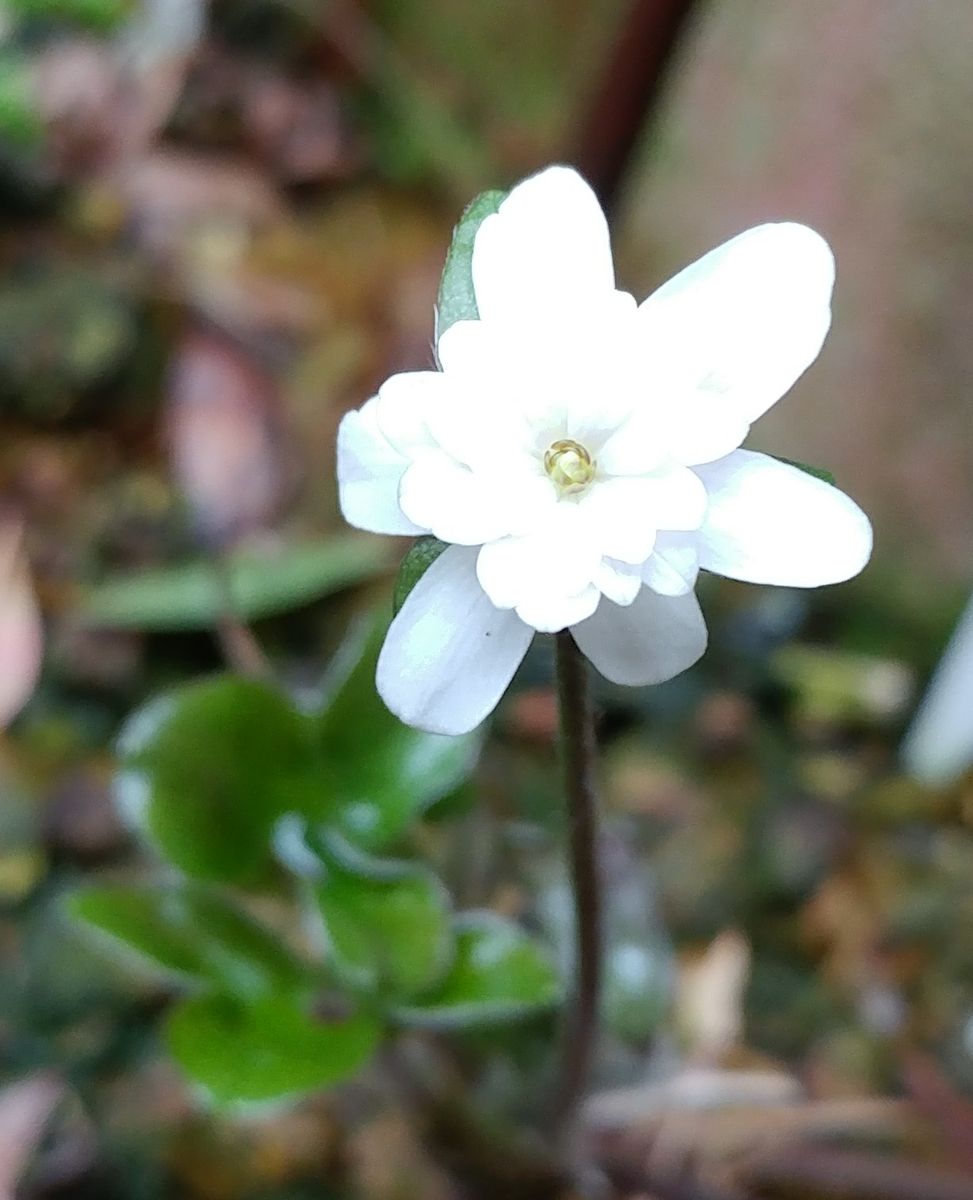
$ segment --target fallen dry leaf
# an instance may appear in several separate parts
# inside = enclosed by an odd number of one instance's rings
[[[43,640],[41,618],[31,582],[27,560],[23,548],[23,527],[19,520],[8,520],[0,524],[0,727],[5,726],[21,709],[32,693],[40,671]]]
[[[190,503],[200,532],[212,543],[222,544],[245,532],[264,527],[276,509],[282,490],[282,460],[275,428],[275,390],[272,378],[228,338],[195,330],[186,336],[176,353],[171,370],[167,432],[174,475]]]
[[[36,1074],[0,1090],[0,1200],[14,1200],[16,1185],[45,1129],[47,1122],[64,1093],[63,1085],[51,1074]]]
[[[682,1033],[687,1042],[689,1054],[698,1061],[711,1062],[718,1060],[741,1039],[743,1019],[743,993],[749,976],[751,956],[750,946],[743,934],[735,930],[725,930],[717,936],[700,956],[680,963],[676,1009]]]

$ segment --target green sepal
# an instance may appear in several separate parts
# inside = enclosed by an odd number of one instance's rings
[[[397,614],[407,598],[422,576],[449,545],[430,535],[425,535],[417,539],[406,554],[400,566],[393,592],[393,614]]]
[[[454,229],[442,276],[437,300],[435,340],[437,345],[444,332],[457,321],[478,319],[479,315],[475,297],[472,273],[472,256],[476,234],[483,221],[498,210],[507,193],[501,190],[491,190],[480,194],[467,206]]]

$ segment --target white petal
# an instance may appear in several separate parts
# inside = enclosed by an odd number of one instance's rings
[[[456,391],[441,373],[430,371],[401,373],[391,376],[379,389],[375,415],[383,433],[392,446],[408,458],[419,449],[433,445],[427,425],[428,414],[431,407],[444,398],[446,393]]]
[[[612,476],[642,475],[656,470],[669,459],[668,448],[663,442],[661,417],[657,406],[646,406],[622,421],[597,450],[597,461],[599,469]]]
[[[532,431],[524,415],[493,392],[482,393],[477,389],[470,389],[466,395],[458,397],[446,393],[427,408],[427,426],[435,443],[457,461],[502,481],[501,489],[511,475],[543,475],[542,466],[533,447]]]
[[[696,468],[709,493],[709,508],[698,538],[700,565],[707,570],[749,582],[808,587],[840,582],[857,574],[869,560],[872,546],[872,529],[864,512],[843,492],[805,472],[762,454],[739,449],[719,462]]]
[[[590,585],[575,595],[533,593],[516,607],[516,612],[520,618],[539,632],[555,633],[589,617],[599,605],[601,593],[596,586]]]
[[[648,370],[688,396],[695,389],[722,401],[751,423],[782,396],[816,358],[830,325],[830,300],[834,279],[834,258],[824,238],[803,225],[789,223],[763,225],[747,231],[704,256],[648,298],[641,307]]]
[[[573,169],[556,165],[526,180],[513,189],[495,214],[486,218],[477,231],[472,260],[473,282],[481,321],[512,323],[526,321],[546,323],[554,312],[589,308],[614,290],[614,275],[607,223],[593,191]]]
[[[640,474],[657,469],[666,460],[690,466],[708,462],[724,456],[739,447],[749,432],[750,424],[732,405],[727,405],[722,397],[716,397],[698,392],[668,396],[669,402],[645,402],[617,427],[598,452],[598,464],[609,474]]]
[[[609,558],[604,558],[599,564],[594,577],[594,583],[604,596],[616,604],[626,606],[634,601],[642,585],[640,567]]]
[[[559,504],[552,514],[553,520],[536,534],[499,539],[482,546],[477,561],[477,574],[482,587],[498,607],[515,607],[528,601],[533,593],[545,598],[559,594],[566,597],[578,595],[592,583],[601,560],[601,554],[596,544],[585,537],[578,523],[578,511],[574,505]]]
[[[632,564],[644,562],[652,550],[658,530],[690,530],[698,528],[704,517],[707,502],[706,491],[695,474],[686,468],[679,467],[644,476],[616,477],[598,481],[580,498],[579,507],[592,529],[603,554]]]
[[[530,643],[534,632],[512,612],[496,609],[479,586],[475,573],[476,549],[453,546],[444,551],[420,579],[391,624],[378,661],[377,688],[388,708],[407,724],[434,733],[457,735],[475,728],[493,710],[509,684]]]
[[[500,331],[480,320],[464,320],[456,322],[440,335],[436,350],[442,371],[447,377],[459,379],[479,379],[483,372],[495,365],[501,339]]]
[[[727,404],[725,397],[699,391],[689,395],[668,409],[662,437],[671,458],[680,463],[690,466],[714,461],[730,453],[741,445],[750,432],[750,421],[739,412],[738,406]]]
[[[456,462],[441,450],[422,452],[403,474],[399,488],[399,502],[403,512],[413,521],[444,541],[464,545],[478,545],[504,535],[509,530],[505,507],[498,503],[495,486]]]
[[[572,628],[572,633],[579,647],[603,676],[615,683],[632,686],[660,683],[686,670],[701,657],[706,647],[707,635],[705,624],[694,594],[675,597],[661,596],[644,587],[630,606],[622,607],[604,600],[591,617]]]
[[[694,535],[661,533],[652,554],[641,568],[641,578],[651,589],[661,595],[677,596],[686,594],[694,588],[699,570],[699,558]]]
[[[581,496],[578,507],[592,530],[592,537],[597,543],[602,555],[634,564],[643,562],[651,552],[659,526],[658,516],[654,502],[658,494],[658,486],[639,477],[619,477],[598,481]]]
[[[385,438],[377,422],[377,401],[373,397],[359,410],[347,413],[339,425],[337,444],[337,472],[340,505],[343,516],[352,525],[377,533],[412,535],[426,531],[428,527],[414,523],[402,512],[398,498],[399,485],[408,462]]]

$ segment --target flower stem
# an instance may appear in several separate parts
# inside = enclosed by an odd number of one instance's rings
[[[571,870],[575,912],[574,990],[568,1005],[562,1033],[560,1072],[555,1099],[554,1133],[563,1142],[569,1138],[589,1078],[597,1030],[602,961],[601,898],[597,846],[597,805],[594,781],[596,750],[593,710],[588,685],[586,663],[569,630],[556,634],[556,669],[560,716],[562,769],[568,812]]]

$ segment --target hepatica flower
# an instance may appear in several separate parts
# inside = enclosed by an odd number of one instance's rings
[[[476,727],[495,707],[536,633],[570,629],[581,650],[607,679],[626,686],[659,683],[689,668],[704,652],[708,633],[693,590],[700,569],[755,583],[810,587],[842,581],[861,571],[871,551],[871,527],[861,508],[831,484],[767,455],[740,448],[753,422],[787,391],[816,357],[829,326],[835,262],[820,235],[797,223],[767,224],[743,233],[688,267],[641,304],[615,286],[607,223],[594,195],[574,170],[554,166],[516,186],[476,232],[470,266],[478,320],[458,320],[440,334],[437,350],[441,370],[395,374],[364,407],[344,417],[337,442],[341,510],[352,525],[383,534],[432,535],[446,545],[418,581],[390,625],[376,680],[387,706],[407,724],[454,735]]]

